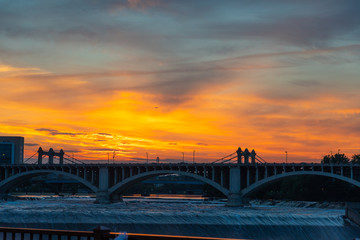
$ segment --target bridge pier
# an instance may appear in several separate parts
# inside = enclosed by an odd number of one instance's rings
[[[228,197],[228,202],[227,200],[226,206],[231,207],[240,207],[245,205],[249,205],[249,203],[248,199],[243,197],[241,193],[230,193]]]
[[[98,191],[96,194],[96,199],[95,203],[105,204],[110,203],[110,198],[108,192],[109,191]]]
[[[109,181],[108,183],[109,175],[108,168],[106,167],[100,167],[99,172],[99,187],[97,192],[96,193],[96,203],[110,203],[110,196],[108,191],[109,187]]]
[[[234,207],[247,205],[248,203],[248,201],[242,197],[241,190],[241,171],[239,166],[237,167],[230,168],[230,192],[228,196],[228,200],[226,206]]]

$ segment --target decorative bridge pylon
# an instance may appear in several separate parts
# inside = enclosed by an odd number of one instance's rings
[[[51,147],[48,152],[45,152],[40,146],[37,152],[36,152],[30,157],[24,161],[24,163],[30,164],[44,165],[43,158],[44,156],[48,156],[48,161],[47,165],[51,165],[76,164],[85,164],[84,162],[77,159],[65,153],[63,149],[62,148],[59,152],[55,152]],[[59,159],[58,163],[56,163],[55,164],[54,157],[58,157]],[[39,155],[38,156],[37,160],[34,159],[35,155]],[[33,161],[31,164],[30,159],[31,160],[35,160],[35,162]]]
[[[54,148],[50,148],[48,152],[43,151],[43,150],[40,146],[37,152],[38,154],[38,165],[40,165],[42,164],[43,156],[48,156],[48,163],[50,164],[54,164],[54,156],[60,157],[59,158],[59,163],[61,166],[64,162],[64,155],[65,153],[62,148],[57,154],[53,149]]]
[[[254,149],[250,152],[246,147],[245,151],[241,151],[243,150],[239,147],[237,151],[236,150],[238,163],[239,164],[243,163],[242,162],[242,156],[244,159],[244,163],[247,164],[249,163],[249,156],[251,160],[251,164],[255,164],[256,154],[256,153]]]
[[[240,146],[235,153],[234,151],[232,154],[231,154],[217,160],[211,163],[231,163],[234,161],[233,160],[237,159],[237,164],[251,164],[262,163],[266,163],[266,161],[259,156],[257,154],[254,149],[250,152],[247,147],[243,152]]]

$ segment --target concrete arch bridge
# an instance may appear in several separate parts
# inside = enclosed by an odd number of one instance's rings
[[[101,203],[106,203],[112,200],[116,200],[129,188],[136,183],[155,176],[170,174],[178,174],[192,177],[210,185],[224,194],[228,199],[228,206],[238,206],[243,204],[246,197],[263,187],[273,182],[290,176],[307,175],[315,175],[328,177],[338,179],[360,187],[360,165],[343,164],[341,165],[319,164],[282,164],[254,163],[249,162],[245,163],[177,163],[137,164],[45,164],[0,165],[0,194],[6,194],[16,185],[32,177],[53,173],[60,174],[78,181],[86,186],[96,194],[97,200]]]

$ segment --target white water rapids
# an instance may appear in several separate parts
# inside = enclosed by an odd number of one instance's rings
[[[137,233],[147,233],[220,237],[254,239],[353,239],[360,236],[360,228],[343,218],[344,212],[344,207],[326,204],[326,209],[324,204],[291,202],[279,202],[273,206],[267,202],[263,203],[253,201],[250,206],[233,208],[225,207],[223,202],[207,202],[188,200],[154,200],[134,199],[112,204],[93,204],[93,199],[87,198],[53,198],[55,199],[31,200],[21,200],[6,202],[0,202],[0,226],[17,227],[67,229],[80,230],[91,230],[99,225],[106,226],[113,231],[123,231]]]

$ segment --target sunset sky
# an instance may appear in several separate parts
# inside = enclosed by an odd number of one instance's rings
[[[360,151],[360,0],[260,0],[256,1],[246,0],[223,1],[217,0],[61,0],[57,1],[41,0],[0,0],[0,135],[16,135],[25,137],[25,158],[31,156],[39,147],[61,149],[79,159],[88,160],[105,160],[116,151],[115,161],[145,162],[147,152],[152,162],[158,155],[162,161],[180,161],[184,151],[185,161],[191,161],[194,149],[197,162],[210,162],[233,152],[239,147],[253,149],[268,162],[284,162],[286,150],[290,162],[319,162],[322,156],[339,150],[349,156]]]

